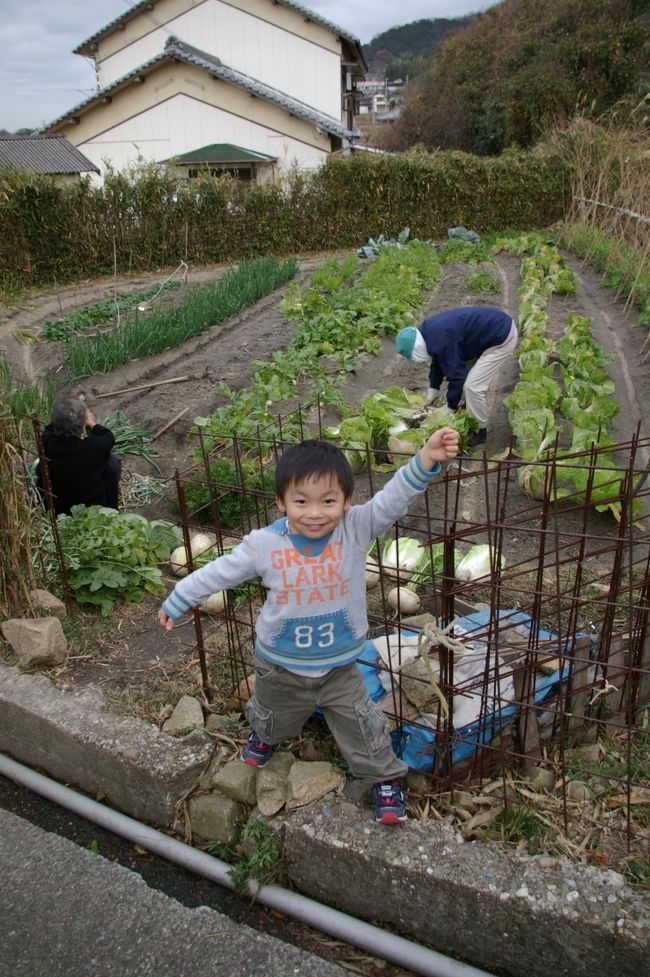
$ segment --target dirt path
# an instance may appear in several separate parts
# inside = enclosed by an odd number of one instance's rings
[[[277,290],[222,324],[211,328],[181,346],[143,360],[136,360],[112,371],[73,382],[69,387],[71,393],[83,396],[100,421],[118,409],[126,414],[133,426],[154,435],[184,408],[189,408],[182,421],[172,426],[157,443],[157,463],[167,479],[192,456],[186,437],[195,417],[209,414],[225,400],[218,388],[223,381],[235,390],[249,385],[255,371],[254,360],[271,358],[273,352],[286,346],[299,324],[281,317],[277,306],[285,292],[285,287]],[[64,375],[63,344],[54,342],[19,343],[12,334],[19,328],[29,328],[36,334],[46,322],[76,309],[112,298],[116,290],[121,296],[159,285],[165,276],[140,276],[116,283],[106,282],[41,295],[25,308],[0,318],[0,348],[4,346],[12,369],[19,375],[34,378],[49,376],[59,381]],[[223,266],[189,273],[188,286],[214,283],[227,269]],[[127,470],[153,475],[152,467],[140,457],[130,455],[126,461]],[[297,282],[303,283],[324,258],[318,257],[301,261]]]

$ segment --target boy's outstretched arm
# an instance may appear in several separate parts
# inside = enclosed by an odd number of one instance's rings
[[[434,433],[420,450],[419,455],[420,462],[425,470],[431,470],[437,463],[451,461],[458,455],[459,447],[459,433],[451,428],[441,428]]]

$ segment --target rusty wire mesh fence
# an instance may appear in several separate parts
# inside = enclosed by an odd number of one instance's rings
[[[454,790],[472,791],[478,804],[471,820],[486,823],[510,804],[529,804],[551,791],[553,814],[567,824],[599,801],[617,816],[608,818],[607,830],[619,832],[623,843],[648,825],[648,745],[650,702],[650,572],[649,538],[644,521],[650,489],[645,483],[648,442],[635,438],[608,451],[617,459],[615,468],[595,451],[536,463],[537,498],[530,497],[530,466],[518,459],[462,458],[448,468],[391,533],[392,542],[413,538],[432,555],[429,572],[416,579],[382,563],[386,538],[370,551],[377,565],[368,570],[369,637],[359,663],[369,692],[389,719],[395,751],[429,782],[430,789],[453,804]],[[218,445],[198,433],[196,465],[177,476],[179,506],[186,543],[198,525],[215,533],[218,552],[236,544],[246,532],[266,525],[279,515],[273,504],[272,472],[285,444],[281,437],[221,440]],[[242,706],[252,690],[251,666],[256,610],[267,595],[259,582],[229,593],[225,614],[212,619],[195,611],[196,641],[207,696],[211,697],[210,670],[215,653],[227,655],[234,697]],[[489,569],[477,578],[461,579],[455,569],[461,556],[477,545],[489,547]],[[366,471],[357,476],[355,502],[364,501],[378,491],[390,475],[372,470],[374,459],[368,451]],[[388,603],[389,590],[409,583],[421,599],[418,614],[409,616]],[[560,489],[572,469],[583,472],[584,491]],[[319,436],[319,425],[312,412],[299,420],[304,436]]]
[[[440,816],[463,793],[468,837],[481,837],[482,827],[500,823],[502,836],[512,828],[512,810],[530,815],[537,828],[559,819],[568,839],[572,822],[580,824],[579,841],[565,843],[600,850],[603,832],[629,851],[647,832],[649,818],[650,650],[650,539],[645,523],[650,485],[646,480],[650,442],[636,437],[601,454],[596,450],[530,464],[513,457],[463,456],[447,468],[385,539],[375,542],[367,575],[369,634],[359,665],[370,694],[387,716],[394,746],[435,801],[420,808],[424,816]],[[285,445],[282,417],[270,435],[260,430],[256,438],[212,438],[195,429],[195,463],[175,475],[180,527],[188,555],[195,531],[210,532],[215,544],[210,556],[227,551],[253,529],[268,525],[279,514],[274,505],[273,471]],[[213,709],[244,705],[253,690],[252,663],[256,613],[267,595],[259,580],[228,591],[224,611],[216,616],[194,610],[195,637],[190,652],[200,664],[202,690]],[[385,562],[385,547],[392,542],[397,547],[412,538],[429,554],[428,571],[414,576]],[[356,477],[355,502],[364,502],[379,490],[392,473],[376,470],[383,460],[366,451],[366,469]],[[299,409],[283,421],[302,437],[321,436],[319,407]],[[391,589],[406,584],[418,594],[420,606],[415,616],[388,602]],[[476,546],[487,547],[489,562],[479,574],[460,574],[458,560]],[[581,491],[568,491],[568,474],[582,472]],[[223,689],[224,659],[227,663],[227,691]],[[201,562],[190,555],[188,569]],[[395,457],[396,467],[409,459]]]

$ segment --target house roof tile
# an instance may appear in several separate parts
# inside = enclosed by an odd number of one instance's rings
[[[235,164],[253,162],[275,162],[278,158],[230,144],[221,143],[202,147],[173,158],[174,162],[184,165],[222,163],[230,163]]]
[[[0,137],[0,166],[4,165],[16,169],[25,169],[47,174],[71,174],[87,172],[100,173],[99,169],[61,134],[32,134],[34,135]]]

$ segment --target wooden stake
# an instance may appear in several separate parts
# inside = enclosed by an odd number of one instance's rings
[[[170,420],[147,440],[153,442],[169,429],[173,425],[179,420],[191,409],[187,406]]]
[[[169,379],[142,384],[136,386],[124,388],[96,395],[97,398],[107,397],[122,393],[132,392],[165,384],[187,381],[190,376],[182,376]]]

